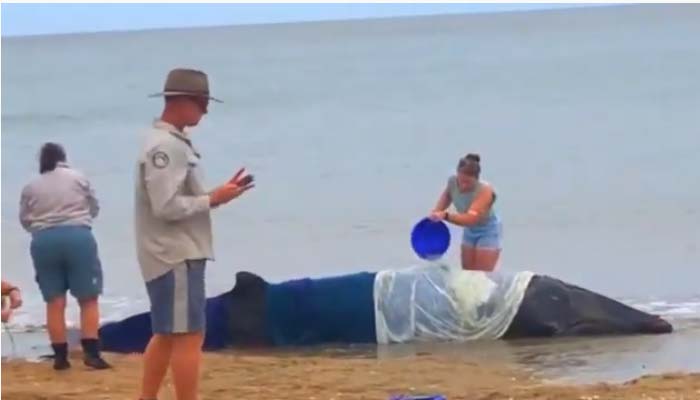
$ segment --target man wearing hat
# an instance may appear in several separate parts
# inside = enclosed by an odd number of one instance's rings
[[[205,262],[213,259],[212,232],[210,213],[212,209],[227,203],[253,187],[252,176],[244,175],[244,169],[239,170],[231,180],[211,191],[205,190],[201,168],[201,156],[194,147],[186,127],[195,127],[206,113],[210,100],[220,102],[209,95],[207,75],[201,71],[178,68],[168,74],[163,92],[151,96],[164,96],[165,104],[161,117],[154,122],[146,137],[138,159],[135,192],[135,219],[137,255],[151,304],[151,322],[153,335],[145,352],[141,396],[143,400],[155,399],[168,368],[171,367],[177,400],[193,400],[197,398],[201,352],[205,327]]]

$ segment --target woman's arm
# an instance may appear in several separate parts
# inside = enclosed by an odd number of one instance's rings
[[[451,196],[449,190],[449,185],[447,186],[439,198],[436,204],[434,209],[429,214],[428,218],[433,221],[439,221],[443,219],[446,213],[444,210],[448,208],[451,204],[452,200],[451,201]]]
[[[29,190],[26,186],[22,191],[20,200],[19,215],[19,219],[22,226],[25,230],[30,231],[31,223],[32,222],[30,216],[31,212],[31,208]]]
[[[89,206],[91,218],[95,218],[98,216],[100,208],[99,206],[99,202],[96,196],[93,187],[88,180],[86,189],[87,191],[87,199]]]
[[[463,226],[470,226],[479,223],[489,211],[493,203],[494,197],[495,195],[492,188],[488,185],[484,185],[474,199],[470,208],[466,212],[454,214],[445,213],[445,220],[456,225]]]
[[[82,190],[86,200],[89,210],[90,215],[93,219],[97,217],[100,211],[99,202],[97,198],[94,190],[90,181],[82,172],[78,172],[78,184]]]
[[[450,194],[449,189],[450,188],[446,187],[440,196],[433,210],[434,211],[443,211],[449,207],[451,203],[451,198]]]

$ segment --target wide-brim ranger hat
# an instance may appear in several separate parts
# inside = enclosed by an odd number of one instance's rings
[[[209,92],[209,87],[207,74],[198,70],[182,68],[176,68],[169,72],[166,79],[163,91],[149,95],[148,97],[152,97],[175,96],[179,95],[201,97],[205,97],[216,102],[222,103],[224,102],[211,96]]]

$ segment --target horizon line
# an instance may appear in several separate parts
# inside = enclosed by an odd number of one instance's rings
[[[92,35],[100,34],[162,31],[234,27],[271,26],[334,22],[378,21],[396,19],[409,19],[454,16],[462,16],[491,14],[540,13],[547,13],[577,9],[636,5],[636,3],[557,3],[545,8],[535,8],[480,10],[469,11],[463,10],[453,12],[443,11],[422,13],[355,17],[351,16],[287,20],[277,21],[217,23],[209,24],[171,26],[137,27],[133,28],[90,30],[81,30],[62,32],[40,33],[1,34],[2,39],[16,39],[63,36]],[[537,3],[537,5],[546,6],[550,4]],[[515,6],[524,3],[511,3]]]

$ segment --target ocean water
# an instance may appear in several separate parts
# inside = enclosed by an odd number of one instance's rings
[[[643,5],[538,12],[413,18],[11,38],[2,38],[2,277],[22,286],[26,303],[10,327],[16,330],[42,325],[44,315],[29,256],[29,237],[20,227],[17,217],[20,188],[37,173],[37,149],[47,140],[65,144],[70,162],[91,177],[103,209],[95,224],[105,276],[102,319],[116,319],[147,308],[146,295],[135,257],[132,217],[133,173],[140,135],[160,112],[161,100],[145,97],[160,90],[167,70],[179,66],[199,67],[209,73],[213,94],[226,102],[214,105],[192,137],[202,154],[207,181],[213,186],[229,178],[242,165],[256,176],[257,188],[214,214],[216,262],[209,264],[207,290],[213,294],[232,288],[236,271],[250,270],[271,281],[418,265],[409,243],[410,227],[430,210],[459,158],[470,151],[482,154],[483,177],[494,184],[499,194],[497,208],[504,222],[504,247],[500,268],[544,273],[659,312],[684,326],[700,318],[700,133],[697,126],[700,107],[700,7],[696,5]],[[453,244],[447,261],[458,263],[458,247]],[[77,309],[72,305],[68,319],[77,321]],[[461,232],[451,229],[455,242]]]

